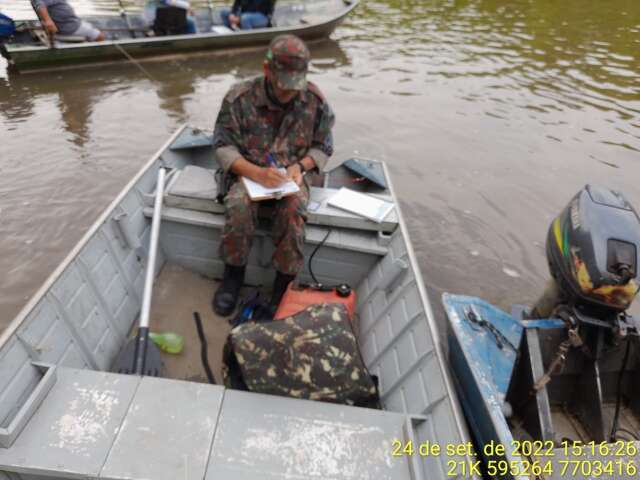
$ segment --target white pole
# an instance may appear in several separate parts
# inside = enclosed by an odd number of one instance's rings
[[[142,307],[141,313],[140,328],[148,328],[152,294],[155,271],[155,266],[159,235],[165,178],[165,168],[159,168],[152,221],[150,239],[149,253],[147,261],[144,287]]]

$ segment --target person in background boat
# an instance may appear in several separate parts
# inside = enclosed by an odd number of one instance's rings
[[[147,27],[151,28],[155,21],[157,9],[171,7],[181,8],[187,11],[187,18],[186,16],[187,27],[183,34],[193,34],[197,33],[197,28],[195,19],[193,16],[189,1],[185,0],[148,0],[145,4],[143,12],[143,18]]]
[[[303,179],[305,172],[322,169],[333,152],[332,128],[335,120],[332,110],[317,86],[305,79],[311,54],[304,42],[294,35],[279,35],[271,41],[263,67],[263,75],[234,85],[224,97],[214,130],[213,142],[216,158],[232,182],[225,199],[225,224],[220,245],[220,255],[225,264],[223,281],[215,293],[213,301],[214,310],[221,315],[230,315],[234,310],[243,281],[257,219],[259,202],[252,202],[238,177],[245,176],[266,187],[275,188],[289,178],[301,187],[297,194],[274,201],[272,232],[275,249],[272,259],[276,272],[271,301],[272,306],[278,305],[288,285],[302,268],[304,263],[303,244],[309,189]],[[286,175],[274,167],[286,168]]]
[[[54,35],[58,34],[63,36],[83,37],[90,41],[103,41],[105,38],[105,34],[90,23],[80,19],[66,0],[33,0],[34,7],[44,27],[50,35]]]
[[[235,29],[240,28],[244,30],[259,28],[264,28],[270,26],[272,16],[275,5],[275,0],[235,0],[231,9],[226,8],[221,11],[221,15],[224,25],[229,28]]]

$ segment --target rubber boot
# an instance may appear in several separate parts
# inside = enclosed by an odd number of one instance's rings
[[[228,316],[233,312],[238,302],[239,294],[244,281],[245,271],[245,266],[234,266],[225,264],[224,274],[222,282],[216,291],[213,300],[213,308],[216,313],[221,316]]]
[[[288,286],[294,279],[296,275],[288,275],[277,271],[272,290],[272,295],[270,303],[273,309],[277,309]]]

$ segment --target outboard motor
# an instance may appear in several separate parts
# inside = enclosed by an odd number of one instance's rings
[[[534,317],[549,317],[561,303],[578,309],[586,314],[604,319],[613,317],[629,308],[639,289],[638,271],[640,248],[640,217],[622,194],[602,187],[587,185],[570,202],[557,218],[552,222],[547,235],[546,250],[549,268],[555,284],[547,288],[547,292],[534,308]]]
[[[548,229],[546,253],[552,279],[528,317],[533,318],[560,318],[565,327],[527,329],[513,375],[508,399],[536,439],[556,440],[563,435],[554,428],[552,406],[560,406],[577,417],[592,440],[599,442],[616,439],[620,428],[618,424],[623,398],[628,398],[630,408],[640,419],[640,401],[636,384],[640,378],[640,321],[626,313],[639,290],[640,217],[622,194],[606,188],[588,185],[575,195]],[[604,403],[615,404],[614,420],[605,422]]]

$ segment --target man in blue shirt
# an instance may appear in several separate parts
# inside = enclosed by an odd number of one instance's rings
[[[34,7],[44,27],[50,35],[55,35],[83,37],[91,41],[103,41],[105,38],[105,34],[91,24],[78,18],[73,9],[65,0],[33,0]]]
[[[264,28],[270,26],[270,21],[275,5],[275,0],[235,0],[231,9],[226,8],[222,10],[221,14],[223,22],[228,28],[236,29],[238,28],[245,29]]]

